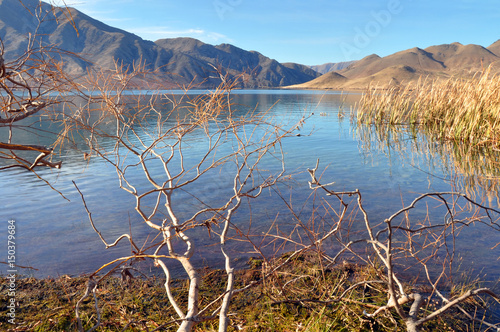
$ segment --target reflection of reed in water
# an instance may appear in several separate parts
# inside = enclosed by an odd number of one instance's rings
[[[468,144],[458,143],[447,141],[439,141],[423,128],[412,125],[395,125],[382,124],[378,125],[356,125],[355,130],[355,136],[360,142],[360,149],[366,153],[373,152],[384,152],[388,157],[397,153],[400,159],[414,166],[425,166],[432,173],[440,172],[446,175],[453,186],[473,198],[486,197],[491,205],[496,199],[496,204],[500,206],[500,151],[487,147],[479,147]]]
[[[491,72],[491,66],[469,78],[454,77],[449,79],[440,78],[435,80],[420,79],[416,84],[408,84],[402,87],[398,86],[382,91],[376,88],[370,88],[365,92],[358,105],[357,112],[353,114],[353,122],[380,125],[384,124],[399,125],[415,124],[425,127],[441,140],[448,140],[458,142],[465,142],[479,146],[488,146],[499,149],[500,145],[500,75]]]

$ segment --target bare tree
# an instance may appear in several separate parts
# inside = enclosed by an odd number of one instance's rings
[[[311,177],[309,184],[317,199],[321,198],[324,211],[324,223],[330,226],[319,231],[305,222],[293,211],[302,236],[294,236],[300,231],[296,229],[286,235],[280,231],[273,235],[269,235],[285,244],[292,244],[297,248],[289,254],[286,261],[281,260],[274,270],[275,272],[292,258],[307,252],[314,252],[325,261],[327,266],[338,264],[346,254],[356,258],[357,263],[372,266],[376,270],[383,269],[386,274],[371,275],[343,291],[336,291],[339,295],[326,300],[306,298],[288,298],[277,303],[319,303],[326,304],[344,301],[353,301],[374,309],[372,313],[364,312],[365,317],[375,319],[383,313],[394,310],[404,323],[407,331],[416,332],[426,323],[435,319],[452,308],[459,310],[469,321],[478,321],[482,326],[499,331],[500,327],[498,322],[492,323],[485,317],[476,317],[482,306],[479,302],[474,303],[469,300],[474,297],[489,297],[500,304],[500,297],[492,289],[473,283],[464,285],[463,288],[456,287],[454,292],[446,291],[454,282],[454,268],[457,251],[458,234],[465,229],[483,224],[493,232],[500,232],[500,211],[475,202],[467,196],[458,192],[432,192],[419,195],[413,201],[385,219],[373,223],[364,207],[361,192],[357,190],[349,191],[337,191],[330,189],[334,183],[322,183],[317,175],[319,160],[315,168],[308,170]],[[361,300],[348,298],[348,294],[358,287],[366,287],[375,284],[379,285],[378,290],[387,293],[387,303],[383,306],[375,306],[369,303],[364,304]],[[420,287],[411,287],[411,281],[415,276],[405,270],[413,265],[415,274],[418,267],[423,271],[424,281],[419,278]],[[283,283],[280,293],[294,294],[287,290],[307,275],[303,275]],[[419,207],[428,213],[423,219],[412,216],[411,212]],[[328,239],[334,239],[337,244],[333,252],[331,246],[324,246]],[[429,303],[439,301],[440,306],[431,307]],[[363,222],[364,227],[353,227]],[[332,198],[337,200],[339,204],[333,204]],[[343,286],[335,285],[336,289]],[[430,210],[438,211],[433,214]]]
[[[178,331],[190,331],[198,322],[219,318],[219,331],[227,331],[229,306],[234,293],[248,289],[251,285],[234,289],[234,270],[227,247],[230,230],[240,230],[231,221],[244,200],[257,198],[265,188],[273,187],[285,173],[281,140],[302,124],[294,124],[287,129],[268,120],[266,113],[239,113],[231,103],[231,85],[225,85],[209,94],[172,96],[162,95],[145,96],[125,94],[135,75],[142,75],[141,65],[129,72],[119,66],[111,78],[102,72],[89,77],[89,84],[95,83],[96,97],[89,103],[79,107],[78,115],[73,118],[67,134],[80,133],[87,143],[89,155],[104,159],[116,169],[120,187],[134,197],[136,210],[145,226],[155,231],[161,239],[139,245],[129,231],[110,242],[105,240],[86,205],[90,223],[108,249],[125,238],[133,248],[133,253],[106,264],[91,276],[85,298],[93,291],[97,309],[96,286],[115,270],[129,276],[133,264],[140,259],[151,259],[165,276],[165,291],[177,315]],[[338,192],[330,189],[330,184],[322,184],[317,174],[319,164],[308,172],[311,177],[310,186],[318,197],[321,193],[326,216],[332,218],[327,227],[316,228],[303,221],[289,203],[290,209],[297,221],[297,228],[288,233],[278,231],[271,241],[284,243],[276,247],[282,252],[290,244],[298,248],[274,265],[271,261],[266,265],[262,281],[275,274],[301,254],[312,251],[331,265],[338,263],[345,254],[357,257],[358,262],[383,269],[386,274],[357,283],[326,303],[348,300],[345,296],[356,287],[378,284],[388,296],[386,305],[378,307],[367,304],[374,312],[364,314],[366,318],[375,319],[384,312],[394,309],[409,331],[415,331],[451,308],[456,308],[472,320],[477,319],[490,328],[497,328],[497,324],[478,318],[462,305],[468,298],[487,295],[498,302],[499,296],[487,287],[464,288],[463,292],[447,295],[442,288],[453,280],[456,236],[462,229],[481,224],[496,232],[500,231],[498,220],[500,211],[485,206],[458,192],[425,193],[387,218],[373,224],[364,208],[360,190]],[[200,307],[199,291],[200,277],[192,258],[201,237],[217,236],[224,259],[227,279],[226,291],[206,307]],[[172,292],[170,260],[179,261],[189,281],[186,308]],[[204,178],[226,173],[227,189],[215,202],[205,195],[197,184]],[[425,294],[410,287],[399,268],[420,265],[431,292]],[[433,201],[444,216],[438,219],[429,213],[424,220],[413,221],[410,211]],[[281,166],[273,172],[265,172],[258,166],[269,158],[273,159]],[[341,248],[332,254],[325,251],[324,243],[334,238]],[[186,204],[186,197],[190,197],[200,206],[195,210],[183,211],[181,202]],[[429,313],[429,306],[421,307],[438,296],[442,305]],[[303,276],[280,284],[282,294]],[[355,231],[351,229],[359,213],[364,227]],[[142,173],[146,181],[137,182],[137,173]],[[313,299],[289,299],[285,301],[307,302]],[[258,253],[261,247],[248,238]],[[338,200],[337,207],[329,201],[332,197]],[[101,144],[103,138],[114,144]],[[189,196],[177,196],[181,191]]]
[[[117,270],[125,279],[131,276],[137,263],[144,259],[152,260],[165,277],[165,291],[178,317],[171,323],[178,324],[178,331],[190,331],[197,323],[218,318],[220,331],[228,331],[230,305],[233,294],[244,289],[235,289],[235,275],[228,243],[239,229],[233,223],[236,213],[246,201],[259,197],[265,189],[275,186],[286,173],[281,141],[304,121],[292,125],[277,124],[264,112],[239,112],[231,102],[232,83],[222,77],[223,85],[210,93],[193,96],[187,93],[181,96],[128,94],[135,79],[148,74],[139,62],[129,69],[117,64],[114,71],[88,72],[87,81],[78,83],[64,72],[61,56],[64,52],[51,45],[43,44],[34,32],[29,38],[25,53],[12,60],[5,60],[4,46],[0,39],[0,130],[6,133],[0,142],[0,157],[5,163],[0,170],[21,167],[33,172],[40,166],[60,168],[62,162],[52,161],[53,147],[28,144],[21,140],[20,130],[37,130],[27,120],[39,115],[48,117],[59,123],[62,129],[56,144],[80,135],[86,146],[85,157],[102,159],[115,168],[120,188],[132,196],[142,224],[156,235],[140,244],[128,230],[111,242],[101,233],[79,188],[91,225],[107,248],[115,247],[126,239],[132,248],[132,254],[108,262],[90,276],[85,294],[75,306],[80,331],[83,327],[79,312],[84,299],[93,294],[97,316],[92,331],[100,325],[97,285]],[[314,251],[330,264],[336,264],[346,252],[356,256],[360,262],[375,266],[381,265],[386,274],[354,285],[381,284],[388,297],[387,304],[373,309],[366,317],[375,318],[387,311],[394,309],[409,331],[414,331],[451,308],[457,308],[472,320],[478,318],[462,305],[470,297],[488,296],[499,302],[499,296],[487,287],[469,288],[458,294],[448,294],[442,290],[443,283],[453,275],[456,236],[460,230],[478,223],[488,226],[494,232],[500,231],[498,220],[499,211],[480,204],[457,192],[425,193],[387,218],[374,224],[364,208],[360,191],[333,191],[317,177],[318,165],[309,171],[311,190],[324,193],[323,205],[333,221],[320,231],[304,223],[298,214],[294,214],[298,226],[305,235],[296,240],[293,234],[278,233],[272,238],[299,247],[276,265],[267,265],[264,279],[275,273],[303,252]],[[199,295],[200,277],[193,256],[201,239],[216,236],[225,265],[226,289],[209,305],[201,307]],[[396,262],[409,262],[422,267],[430,293],[426,294],[408,288]],[[188,278],[188,293],[185,307],[171,289],[172,273],[169,261],[179,262]],[[424,221],[414,222],[409,212],[429,201],[436,201],[445,217],[437,220],[429,215]],[[207,177],[225,182],[224,191],[207,195],[198,184]],[[354,240],[343,234],[356,217],[355,208],[365,226]],[[435,297],[440,298],[442,305],[432,312],[421,310],[424,304]],[[331,254],[325,253],[324,243],[331,238],[336,239],[341,249]],[[298,276],[280,286],[283,291],[303,276]],[[498,325],[479,318],[483,325],[499,330]],[[352,287],[329,301],[341,301]],[[35,11],[40,23],[47,13]],[[74,100],[75,92],[84,98],[82,103]],[[330,202],[331,197],[339,200],[336,209]],[[194,209],[183,209],[188,199]],[[54,107],[64,105],[64,112]],[[66,96],[71,93],[71,103]],[[411,303],[409,310],[403,306]]]
[[[9,60],[5,59],[5,48],[2,40],[0,38],[0,130],[2,137],[0,144],[0,157],[3,161],[0,171],[19,166],[35,173],[35,168],[42,166],[54,168],[61,168],[62,161],[50,161],[53,153],[53,147],[49,146],[29,144],[24,141],[26,135],[19,135],[23,131],[28,132],[34,135],[42,135],[43,131],[35,125],[38,121],[36,117],[45,117],[50,118],[59,113],[62,105],[68,102],[67,94],[80,91],[74,79],[63,71],[62,55],[74,56],[57,48],[53,45],[49,45],[43,42],[38,30],[43,21],[53,13],[48,11],[40,4],[32,13],[38,22],[38,27],[27,36],[26,48],[23,54]],[[67,9],[64,8],[56,8],[63,11]],[[56,10],[53,6],[51,10]]]
[[[137,259],[151,259],[165,276],[165,291],[178,316],[178,331],[191,331],[194,325],[205,320],[219,319],[219,331],[227,331],[229,324],[229,307],[234,290],[234,269],[227,243],[232,237],[231,232],[234,214],[246,201],[259,197],[264,189],[275,185],[286,172],[281,142],[300,124],[294,124],[286,128],[281,124],[275,124],[265,111],[242,112],[232,106],[231,95],[232,83],[224,78],[221,86],[213,91],[195,96],[188,94],[177,96],[155,94],[151,96],[127,95],[125,91],[136,76],[144,74],[139,64],[130,71],[119,66],[110,80],[108,74],[98,73],[89,76],[89,83],[97,91],[90,103],[79,107],[80,111],[68,127],[67,135],[81,134],[87,143],[89,156],[104,160],[115,168],[120,187],[135,199],[135,209],[144,225],[157,233],[153,241],[138,245],[129,231],[109,243],[98,229],[98,222],[94,220],[86,204],[90,223],[108,249],[117,245],[125,238],[133,248],[133,254],[106,264],[91,276],[92,285],[96,285],[112,272],[118,269],[128,274]],[[192,259],[201,236],[207,238],[213,236],[218,238],[227,276],[225,292],[205,308],[201,308],[199,296],[200,276]],[[179,261],[189,281],[187,305],[184,309],[171,290],[171,271],[168,260]],[[205,194],[200,186],[201,181],[223,181],[225,190]],[[182,209],[190,202],[197,207],[192,210]],[[262,162],[273,167],[274,171],[263,169]],[[96,286],[90,286],[85,298]],[[113,144],[99,144],[103,139]],[[140,172],[144,181],[136,180]],[[98,275],[111,267],[104,275]],[[198,229],[204,229],[201,235]]]

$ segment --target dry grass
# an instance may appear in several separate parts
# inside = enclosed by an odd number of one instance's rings
[[[422,126],[437,139],[464,142],[478,146],[488,146],[496,149],[500,148],[500,75],[491,75],[491,66],[471,79],[465,79],[457,78],[445,80],[435,80],[430,82],[424,79],[419,80],[415,85],[409,84],[403,88],[396,87],[383,91],[371,88],[365,93],[358,106],[355,120],[359,123],[381,125],[395,125],[406,124]]]
[[[363,310],[371,311],[387,302],[385,283],[377,282],[384,273],[373,267],[347,263],[330,266],[316,254],[308,253],[296,257],[288,264],[268,278],[243,292],[236,293],[231,308],[229,331],[259,332],[264,331],[290,332],[303,331],[313,332],[338,331],[405,331],[404,324],[395,314],[388,311],[375,318],[368,318]],[[97,331],[110,332],[146,332],[175,331],[178,326],[175,320],[175,313],[165,294],[164,278],[132,278],[129,283],[122,283],[119,278],[108,278],[99,286],[97,295],[101,317],[101,324]],[[75,305],[84,292],[87,278],[63,276],[56,279],[46,279],[22,278],[17,280],[16,301],[16,325],[9,324],[6,305],[0,307],[0,331],[23,331],[46,332],[76,331]],[[204,304],[212,302],[225,289],[224,270],[201,269],[200,295]],[[421,331],[446,331],[449,325],[456,331],[474,331],[473,323],[454,308],[448,313],[425,325]],[[248,269],[236,271],[237,288],[258,280],[264,275],[269,267],[262,260],[250,259]],[[81,310],[83,325],[87,331],[95,324],[96,313],[94,301],[89,297],[83,304]],[[217,331],[218,323],[215,319],[195,325],[194,332]],[[186,279],[173,280],[173,293],[185,292]],[[436,310],[438,304],[431,300],[426,310]],[[289,256],[285,255],[269,262],[278,264]],[[1,303],[7,303],[7,293],[3,292],[0,296]],[[5,277],[0,277],[0,283],[7,285]],[[460,292],[460,285],[451,290]],[[188,305],[181,301],[180,306]]]

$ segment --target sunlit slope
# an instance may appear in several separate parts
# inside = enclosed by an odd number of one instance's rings
[[[479,45],[463,45],[459,43],[446,44],[433,46],[423,49],[417,47],[395,53],[385,57],[380,57],[374,54],[366,57],[342,70],[325,74],[307,83],[291,86],[295,88],[332,89],[365,89],[369,84],[383,88],[392,85],[398,85],[416,81],[421,77],[429,79],[456,77],[468,77],[492,65],[492,73],[500,72],[500,41],[498,41],[486,48]]]

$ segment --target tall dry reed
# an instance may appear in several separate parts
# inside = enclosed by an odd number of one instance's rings
[[[360,102],[354,119],[359,123],[381,125],[393,125],[406,124],[422,126],[427,131],[439,139],[450,140],[481,146],[500,148],[500,76],[491,74],[491,66],[471,79],[453,78],[446,80],[441,79],[430,81],[421,78],[416,84],[409,84],[404,87],[394,87],[385,91],[370,89],[364,94]]]

